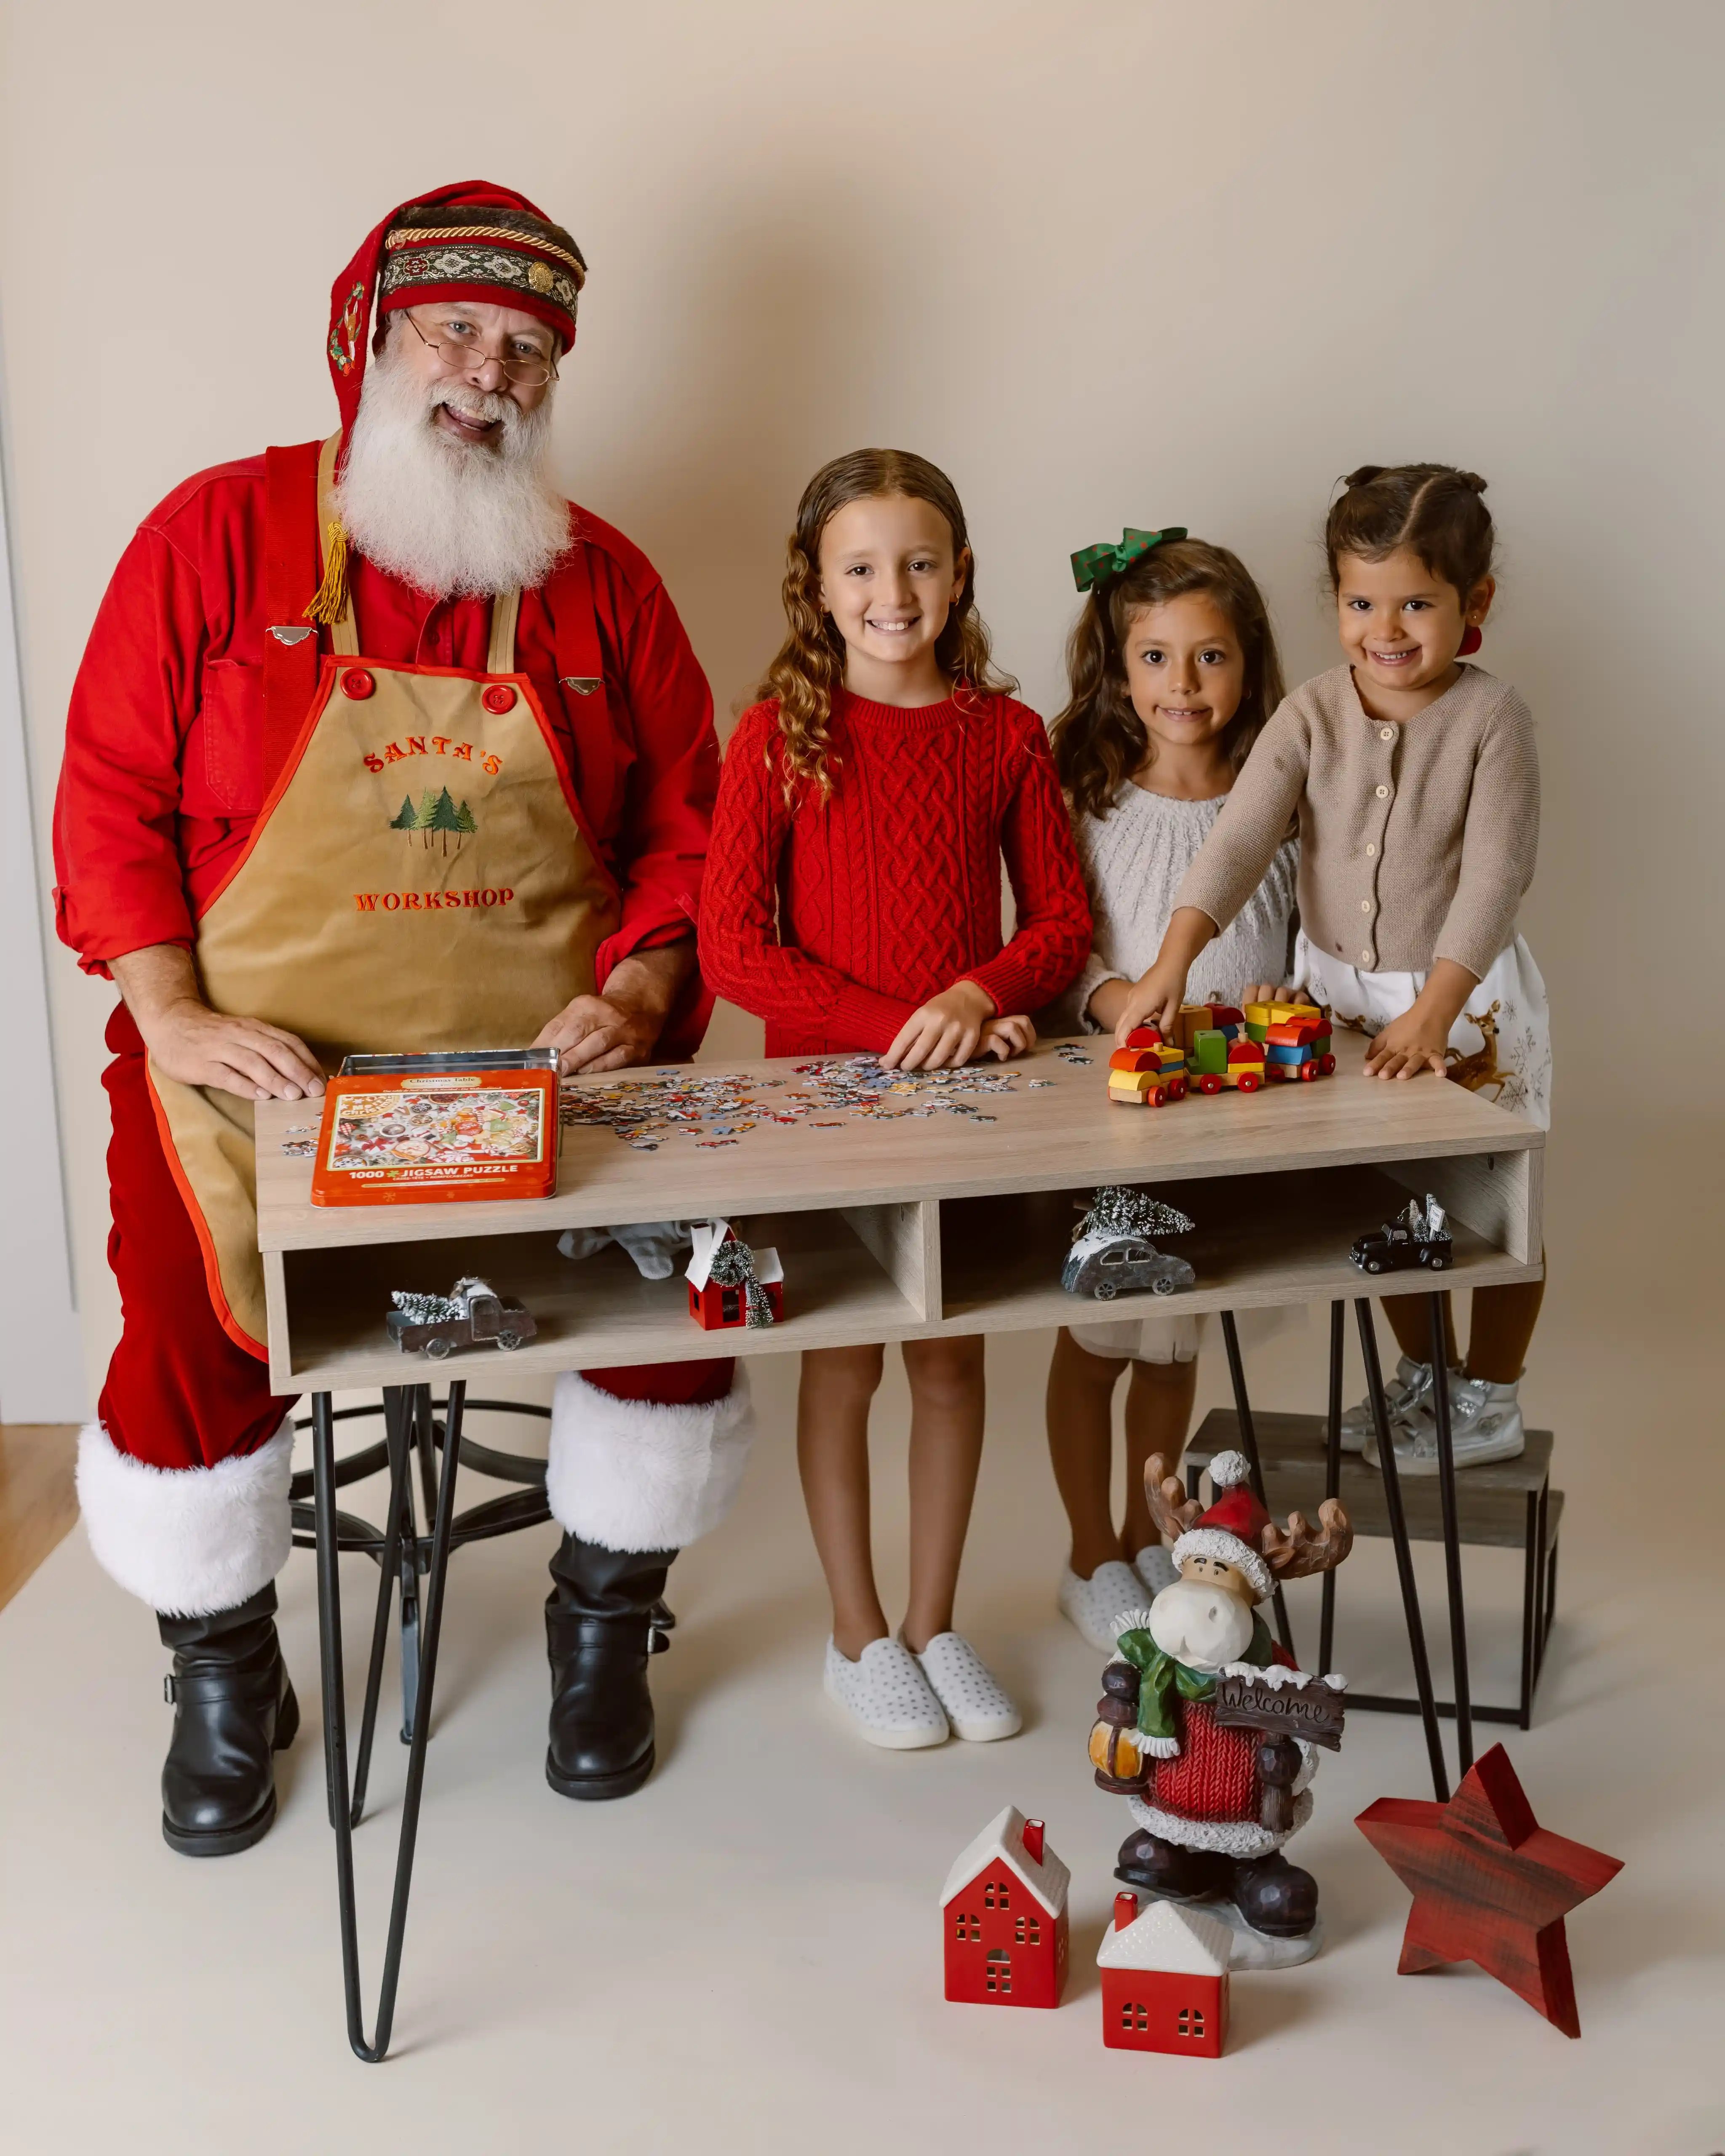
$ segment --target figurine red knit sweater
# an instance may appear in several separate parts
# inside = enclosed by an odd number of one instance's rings
[[[899,709],[839,691],[829,724],[834,792],[824,804],[812,785],[799,786],[794,813],[785,803],[775,701],[744,713],[726,752],[715,814],[700,926],[702,972],[713,990],[765,1019],[768,1055],[886,1049],[916,1007],[965,978],[978,982],[1003,1015],[1036,1010],[1076,979],[1089,952],[1091,921],[1066,812],[1040,717],[1005,696]],[[1004,854],[1016,904],[1017,931],[1003,946],[999,865]]]

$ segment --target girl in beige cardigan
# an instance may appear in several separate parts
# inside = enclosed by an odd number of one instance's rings
[[[1551,1056],[1544,985],[1515,921],[1538,852],[1538,777],[1531,715],[1515,690],[1467,662],[1493,600],[1493,527],[1480,478],[1445,465],[1358,470],[1329,512],[1325,545],[1346,663],[1304,685],[1285,701],[1266,726],[1180,891],[1158,955],[1117,1012],[1117,1038],[1147,1019],[1172,1019],[1195,959],[1255,891],[1293,813],[1300,827],[1296,979],[1340,1021],[1372,1034],[1367,1071],[1384,1080],[1411,1080],[1429,1070],[1492,1088],[1501,1105],[1548,1124]],[[1525,1442],[1517,1389],[1543,1291],[1539,1283],[1476,1291],[1467,1364],[1459,1369],[1450,1329],[1448,1385],[1457,1466],[1515,1456]],[[1398,1462],[1406,1472],[1435,1472],[1435,1430],[1424,1298],[1387,1301],[1384,1312],[1404,1351],[1391,1399]],[[1344,1419],[1343,1443],[1376,1459],[1364,1404]]]

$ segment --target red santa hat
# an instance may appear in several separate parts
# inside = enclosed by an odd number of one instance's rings
[[[573,239],[523,196],[493,183],[476,180],[439,187],[397,207],[372,230],[332,288],[327,353],[345,434],[350,431],[357,408],[371,341],[372,316],[437,299],[462,298],[507,305],[541,318],[557,331],[564,351],[574,341],[578,299],[586,275],[586,264]]]
[[[1216,1497],[1208,1511],[1173,1545],[1172,1558],[1177,1568],[1189,1555],[1221,1559],[1242,1572],[1259,1601],[1270,1598],[1276,1583],[1260,1553],[1263,1531],[1271,1525],[1269,1514],[1250,1486],[1249,1463],[1241,1453],[1231,1450],[1214,1456],[1209,1468]]]

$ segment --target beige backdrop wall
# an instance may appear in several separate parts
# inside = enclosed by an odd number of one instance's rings
[[[1486,473],[1504,537],[1503,601],[1483,656],[1526,691],[1542,724],[1547,825],[1526,926],[1553,991],[1559,1076],[1550,1223],[1568,1404],[1602,1472],[1630,1439],[1686,1421],[1701,1397],[1671,1380],[1717,1306],[1722,1034],[1718,958],[1721,227],[1717,111],[1725,13],[1715,4],[1363,3],[988,5],[948,0],[467,7],[305,0],[292,8],[95,0],[8,12],[4,74],[3,388],[39,829],[45,833],[67,689],[107,574],[139,516],[192,470],[327,429],[333,408],[320,349],[330,283],[366,228],[414,189],[476,174],[520,186],[575,230],[593,267],[557,426],[570,490],[636,537],[662,569],[726,709],[773,645],[781,542],[801,483],[824,458],[865,441],[914,446],[950,470],[967,501],[999,649],[1040,709],[1055,707],[1072,549],[1134,524],[1178,521],[1240,550],[1271,592],[1294,680],[1333,662],[1313,540],[1335,475],[1363,459],[1454,459]],[[59,956],[52,983],[88,1356],[98,1373],[116,1322],[105,1265],[100,1032],[109,995]]]

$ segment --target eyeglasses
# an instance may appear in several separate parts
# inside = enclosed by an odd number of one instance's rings
[[[410,311],[403,311],[410,326],[446,368],[455,371],[490,362],[498,364],[511,383],[526,388],[542,387],[558,377],[556,361],[538,354],[517,357],[485,352],[477,328],[459,322],[445,326],[451,330],[465,331],[434,341],[422,330]]]

